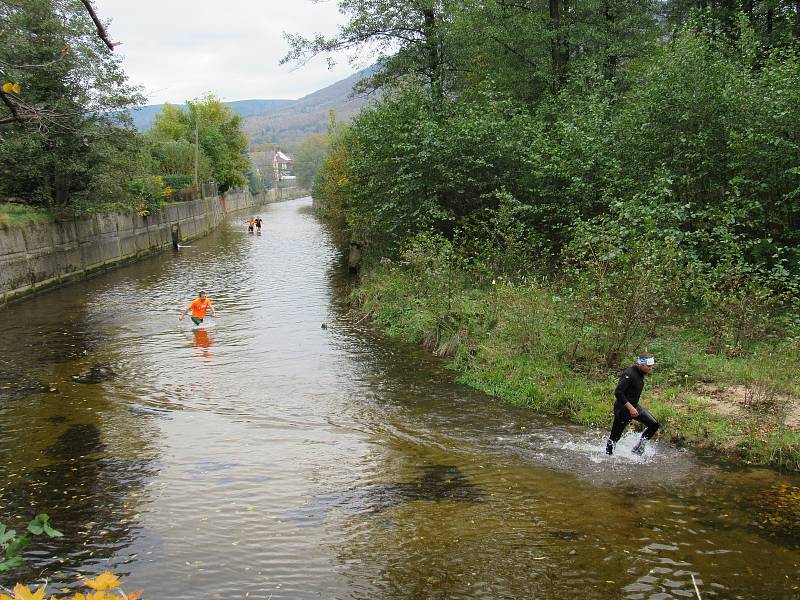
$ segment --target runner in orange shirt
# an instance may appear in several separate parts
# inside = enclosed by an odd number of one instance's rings
[[[198,297],[186,308],[180,316],[178,320],[183,320],[190,310],[192,311],[191,319],[196,326],[202,323],[206,313],[210,308],[212,316],[216,316],[216,311],[210,300],[203,289],[198,292]]]

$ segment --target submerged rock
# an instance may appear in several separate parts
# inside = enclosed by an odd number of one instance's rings
[[[98,384],[110,379],[115,375],[110,365],[95,365],[80,373],[72,376],[72,379],[78,383],[85,384]]]

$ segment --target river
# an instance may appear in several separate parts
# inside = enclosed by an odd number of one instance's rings
[[[315,218],[308,198],[262,207],[263,235],[248,235],[240,219],[232,219],[208,237],[184,247],[12,305],[0,311],[0,522],[20,527],[37,512],[47,512],[65,538],[33,542],[22,570],[0,576],[0,584],[48,578],[54,592],[71,585],[78,576],[109,570],[123,577],[125,590],[144,588],[153,599],[246,598],[338,598],[415,599],[420,598],[659,599],[696,597],[692,575],[703,598],[799,599],[800,540],[796,526],[781,526],[762,498],[783,486],[800,486],[798,479],[764,469],[735,468],[658,441],[640,458],[631,456],[632,435],[623,438],[617,457],[604,456],[601,433],[511,407],[455,383],[445,364],[417,348],[387,339],[348,310],[341,255],[325,227]],[[204,330],[176,318],[200,286],[206,289],[221,314]]]

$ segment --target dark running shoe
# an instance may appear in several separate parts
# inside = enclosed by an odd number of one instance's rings
[[[644,451],[645,451],[646,441],[644,438],[641,438],[637,444],[633,447],[632,452],[633,453],[639,455],[643,455]]]
[[[614,446],[614,442],[613,441],[609,439],[607,442],[606,446],[606,450],[605,450],[607,455],[613,455]]]

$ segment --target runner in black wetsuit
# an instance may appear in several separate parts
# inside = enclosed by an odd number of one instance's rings
[[[643,454],[647,440],[653,437],[661,425],[653,417],[644,407],[639,407],[639,401],[645,382],[645,376],[651,372],[655,361],[654,355],[645,353],[639,356],[636,364],[623,370],[618,384],[615,390],[614,420],[606,447],[606,454],[613,454],[614,447],[629,422],[634,419],[644,424],[646,428],[637,444],[632,451],[637,454]]]

